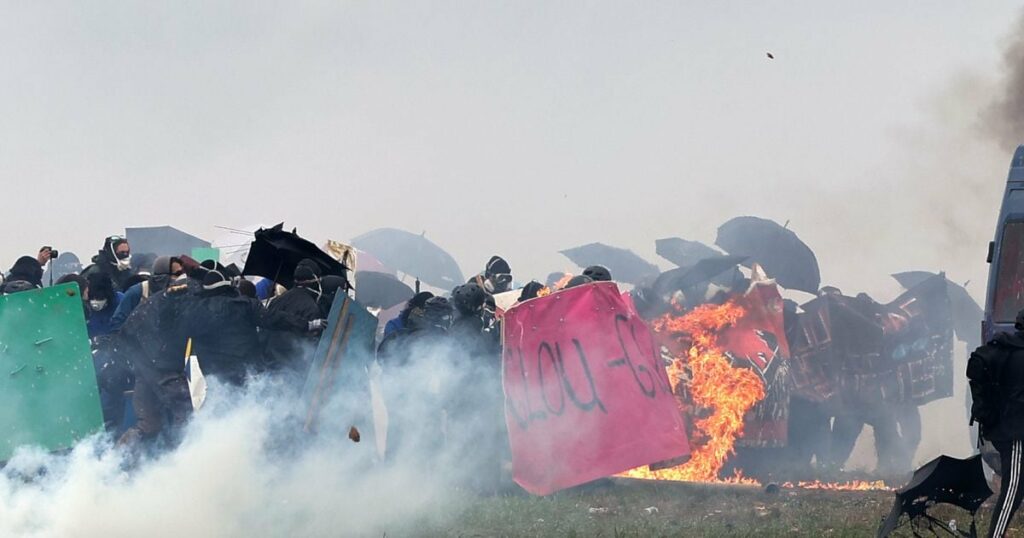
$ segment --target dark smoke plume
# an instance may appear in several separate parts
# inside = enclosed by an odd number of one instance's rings
[[[985,130],[1003,149],[1011,151],[1024,141],[1024,14],[1021,15],[1008,37],[1008,42],[1003,55],[1005,70],[997,88],[994,100],[983,115]]]

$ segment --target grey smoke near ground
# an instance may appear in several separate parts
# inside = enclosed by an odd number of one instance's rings
[[[0,473],[0,535],[14,538],[70,536],[89,538],[132,535],[161,537],[200,536],[391,536],[416,534],[417,524],[439,525],[458,510],[456,487],[468,476],[479,472],[479,440],[450,435],[444,454],[458,454],[458,461],[432,454],[426,447],[408,446],[417,455],[384,465],[375,460],[372,428],[362,423],[360,443],[353,443],[347,436],[352,409],[367,402],[350,402],[342,393],[324,410],[317,436],[300,431],[305,408],[291,393],[263,377],[241,393],[214,382],[206,405],[189,425],[183,442],[177,449],[143,461],[128,471],[124,452],[98,436],[82,442],[68,455],[48,455],[36,449],[21,450]],[[393,376],[394,389],[431,379],[442,385],[463,384],[472,372],[452,367],[438,357],[423,357],[424,363]],[[425,401],[412,414],[427,424],[438,419],[434,408]]]

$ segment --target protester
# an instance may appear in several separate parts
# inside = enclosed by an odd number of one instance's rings
[[[1024,309],[1016,315],[1014,334],[1000,333],[991,341],[976,349],[968,360],[967,375],[973,400],[971,421],[979,423],[982,438],[991,442],[999,453],[1001,478],[999,495],[995,505],[988,533],[988,537],[1001,537],[1005,535],[1009,524],[1024,498],[1024,488],[1020,484],[1021,473],[1024,469],[1024,376]]]
[[[103,247],[92,259],[92,264],[81,273],[86,277],[97,272],[107,275],[111,281],[115,291],[124,291],[130,287],[130,281],[136,273],[132,270],[130,245],[125,238],[118,236],[110,236],[105,239]]]
[[[89,308],[87,326],[89,337],[94,338],[108,335],[115,330],[113,317],[123,299],[124,293],[114,291],[112,283],[106,274],[99,272],[94,272],[87,277],[88,301]]]
[[[141,442],[154,440],[164,432],[172,444],[176,441],[178,433],[192,414],[192,405],[188,382],[184,372],[185,351],[188,337],[185,322],[191,296],[188,283],[176,283],[137,307],[122,327],[115,341],[115,355],[129,362],[135,375],[135,382],[132,401],[137,422],[121,436],[118,443],[134,446]]]
[[[173,280],[183,276],[183,269],[180,259],[172,257],[162,256],[155,259],[152,265],[152,275],[143,281],[133,285],[125,291],[123,298],[111,320],[112,325],[115,330],[120,328],[123,323],[140,302],[147,300],[152,295],[157,294],[164,290]]]
[[[323,319],[329,317],[329,315],[336,296],[339,291],[344,294],[348,292],[349,287],[347,279],[341,276],[335,275],[328,275],[321,278],[322,294],[318,301]]]
[[[294,287],[270,302],[268,312],[273,315],[289,315],[302,321],[306,325],[300,327],[294,326],[288,329],[275,328],[268,331],[266,353],[268,364],[272,369],[288,371],[300,377],[309,367],[319,334],[326,325],[319,301],[323,293],[320,277],[321,273],[320,267],[313,260],[302,260],[297,265],[293,273]]]
[[[33,288],[38,288],[42,287],[42,279],[43,271],[42,266],[37,259],[29,256],[21,256],[11,268],[5,280],[8,285],[15,282],[23,282],[28,284]]]
[[[397,316],[386,323],[382,337],[386,338],[393,333],[407,326],[409,317],[418,309],[422,309],[427,300],[434,297],[433,293],[425,291],[413,296],[406,304],[405,308]]]
[[[204,276],[201,289],[187,309],[184,322],[186,336],[192,340],[192,353],[197,356],[205,374],[219,378],[231,384],[241,385],[248,373],[260,371],[266,367],[258,336],[260,329],[285,331],[300,333],[308,330],[309,324],[307,320],[283,310],[268,312],[257,299],[241,294],[221,272],[214,270]]]
[[[478,285],[490,294],[499,294],[511,290],[513,279],[510,266],[506,260],[496,255],[491,257],[485,267],[484,272],[470,280]]]
[[[607,281],[612,281],[611,273],[607,267],[600,265],[593,265],[588,267],[583,271],[582,275],[588,277],[596,282]]]
[[[378,347],[378,361],[383,372],[384,384],[383,389],[388,411],[388,460],[393,461],[423,459],[429,461],[438,456],[443,444],[443,424],[448,392],[444,377],[451,370],[444,365],[454,354],[454,346],[448,334],[453,318],[453,310],[448,300],[442,297],[431,297],[424,302],[422,307],[411,310],[404,327],[389,334]]]

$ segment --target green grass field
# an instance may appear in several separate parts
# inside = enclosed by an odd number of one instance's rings
[[[479,537],[525,536],[553,537],[764,536],[862,537],[875,535],[882,518],[888,514],[894,499],[893,493],[884,491],[838,492],[783,489],[776,493],[768,493],[759,487],[617,480],[613,485],[563,492],[549,497],[507,496],[483,498],[460,494],[461,507],[455,514],[440,506],[437,514],[425,517],[413,527],[389,532],[387,536],[446,536]],[[966,530],[971,519],[966,512],[950,507],[941,507],[934,513],[944,521],[956,518],[959,528]],[[978,522],[980,533],[986,527],[989,511],[984,507]],[[1019,521],[1011,530],[1011,535],[1019,534],[1021,527]],[[897,536],[913,536],[906,527]]]

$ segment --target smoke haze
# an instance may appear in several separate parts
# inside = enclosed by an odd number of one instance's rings
[[[654,254],[654,239],[673,236],[712,242],[717,226],[735,215],[752,214],[786,222],[817,252],[824,282],[886,302],[900,291],[888,274],[912,269],[943,270],[983,301],[986,244],[991,238],[1011,151],[1024,137],[1024,24],[1013,1],[935,6],[925,10],[881,1],[827,6],[806,2],[628,4],[512,2],[308,2],[300,6],[250,3],[7,2],[0,18],[0,172],[6,233],[0,236],[0,267],[46,243],[86,258],[123,227],[170,224],[209,239],[222,234],[213,226],[285,221],[307,237],[346,240],[374,227],[392,226],[425,233],[456,256],[467,274],[478,271],[491,254],[501,253],[523,280],[574,267],[556,251],[595,240],[626,247],[667,268]],[[299,478],[329,487],[351,469],[326,449],[307,448],[285,474],[264,471],[267,410],[244,405],[199,422],[183,449],[126,478],[113,452],[95,459],[92,446],[78,449],[65,469],[27,490],[7,478],[0,486],[0,534],[48,535],[88,528],[88,513],[119,507],[117,500],[194,507],[205,535],[277,529],[262,510],[282,489],[299,495],[284,519],[312,532],[382,507],[372,488],[342,488],[343,501],[326,505]],[[969,450],[965,436],[948,435],[950,416],[962,417],[963,385],[954,398],[925,410],[925,441],[917,459]],[[245,517],[212,518],[167,476],[194,472],[182,485]],[[422,507],[425,498],[414,494],[408,505]],[[358,530],[376,530],[381,515]]]

